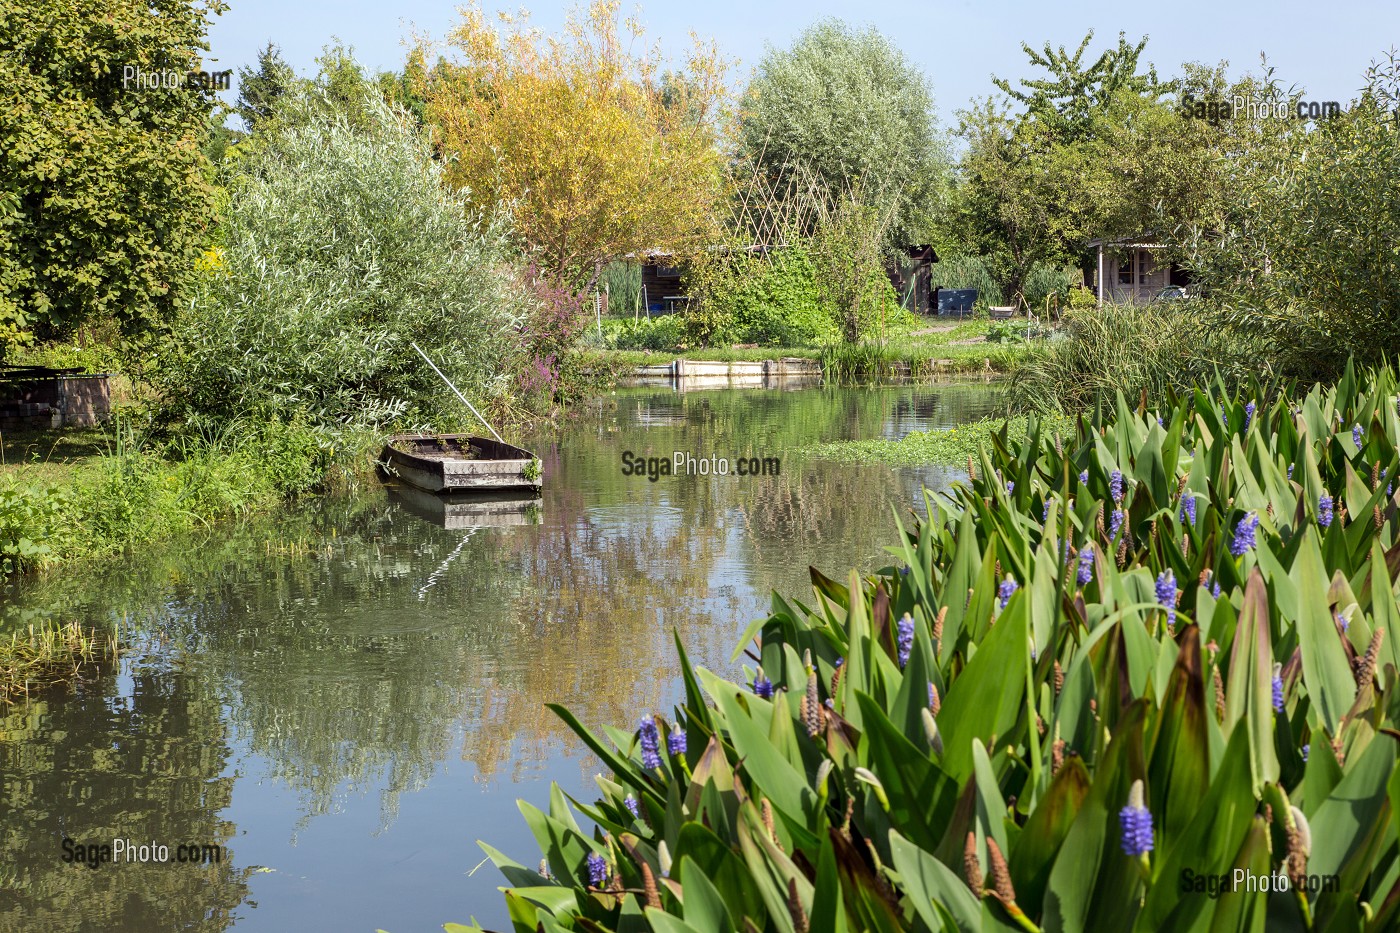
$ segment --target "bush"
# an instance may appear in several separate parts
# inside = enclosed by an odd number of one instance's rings
[[[805,246],[776,250],[760,258],[741,252],[700,259],[692,276],[692,291],[697,292],[697,310],[686,314],[687,337],[691,342],[713,344],[751,343],[768,346],[807,346],[829,341],[838,335],[838,320],[828,305],[823,302],[812,257]]]
[[[608,349],[668,351],[677,349],[684,337],[684,322],[680,315],[673,314],[634,320],[604,322],[606,328],[604,342]]]
[[[514,930],[824,930],[938,931],[1072,929],[1159,931],[1262,928],[1299,929],[1395,929],[1400,902],[1387,896],[1400,850],[1394,806],[1396,686],[1400,671],[1400,604],[1386,555],[1400,537],[1399,502],[1379,471],[1400,469],[1395,373],[1385,371],[1295,398],[1231,397],[1217,381],[1156,411],[1131,411],[1119,397],[1114,421],[1083,424],[1068,438],[1031,429],[1019,443],[998,439],[948,499],[929,497],[926,517],[892,549],[900,565],[836,582],[813,570],[809,604],[774,596],[772,613],[740,638],[757,664],[737,683],[691,665],[679,643],[685,694],[670,717],[645,713],[636,728],[593,734],[563,707],[551,706],[609,769],[592,804],[573,803],[555,786],[548,810],[519,805],[545,857],[520,862],[482,843],[504,875]],[[1235,888],[1218,897],[1180,885],[1180,879],[1217,880],[1236,869],[1291,878],[1292,891]]]
[[[177,322],[156,379],[176,416],[224,422],[247,415],[263,421],[302,421],[326,428],[382,424],[405,415],[427,420],[458,404],[409,345],[416,340],[464,392],[480,399],[507,393],[519,342],[514,327],[525,318],[527,297],[510,271],[502,228],[476,214],[467,199],[447,191],[429,145],[407,120],[371,94],[363,105],[368,125],[361,129],[331,106],[308,99],[279,109],[279,126],[242,165],[234,180],[221,268],[205,274],[202,289]]]
[[[1069,303],[1072,290],[1083,283],[1083,272],[1072,266],[1064,266],[1047,263],[1035,263],[1029,269],[1021,284],[1021,295],[1026,307],[1032,313],[1045,315],[1048,310],[1065,307]]]
[[[1044,411],[1080,410],[1120,392],[1134,399],[1144,392],[1154,400],[1164,399],[1171,388],[1180,391],[1219,370],[1231,386],[1240,384],[1251,375],[1266,375],[1271,369],[1252,342],[1230,329],[1217,325],[1207,309],[1170,303],[1123,305],[1106,303],[1102,306],[1070,310],[1064,318],[1062,335],[1023,360],[1013,374],[1009,393],[1019,408]]]

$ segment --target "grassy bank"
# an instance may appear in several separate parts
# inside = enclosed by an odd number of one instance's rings
[[[889,327],[884,336],[858,343],[790,346],[735,345],[707,347],[691,347],[674,344],[680,332],[663,318],[634,325],[630,319],[610,319],[603,321],[603,335],[598,338],[596,329],[590,330],[589,355],[611,369],[624,371],[640,365],[663,365],[678,359],[700,359],[726,362],[767,360],[787,357],[819,360],[832,379],[848,380],[907,375],[917,378],[968,372],[1011,372],[1030,351],[1033,343],[993,340],[1005,326],[986,320],[948,322],[904,316]]]
[[[335,440],[297,424],[234,424],[216,432],[190,432],[164,438],[140,429],[127,418],[117,418],[108,429],[70,434],[17,435],[4,438],[4,466],[0,470],[0,572],[11,574],[43,569],[74,560],[120,552],[227,518],[269,508],[367,468],[370,436],[354,435]]]

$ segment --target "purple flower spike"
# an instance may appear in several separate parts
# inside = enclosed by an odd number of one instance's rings
[[[1221,591],[1218,580],[1212,582],[1211,592],[1213,597],[1219,599]]]
[[[687,748],[687,737],[685,732],[676,724],[668,731],[667,740],[668,752],[672,755],[685,755]]]
[[[1276,713],[1283,713],[1284,705],[1284,688],[1281,676],[1281,664],[1275,662],[1274,666],[1271,684],[1272,688],[1272,704]]]
[[[898,663],[901,669],[907,665],[912,651],[915,632],[915,622],[907,612],[897,623],[897,637]]]
[[[1078,479],[1081,485],[1087,484],[1088,480],[1088,470],[1084,470],[1080,472]]]
[[[1290,463],[1287,468],[1287,477],[1290,481],[1293,477],[1295,465]]]
[[[1124,522],[1125,515],[1121,509],[1115,509],[1112,513],[1110,517],[1109,537],[1111,541],[1116,540]]]
[[[1110,475],[1110,491],[1113,501],[1117,503],[1122,501],[1124,493],[1124,489],[1123,476],[1120,470],[1114,469]]]
[[[1173,572],[1169,569],[1158,575],[1155,586],[1157,602],[1166,608],[1167,624],[1169,628],[1174,627],[1176,616],[1175,608],[1178,590]]]
[[[1014,491],[1015,485],[1014,481],[1006,481],[1006,491],[1008,496],[1012,495]]]
[[[629,794],[624,799],[624,804],[628,811],[635,817],[640,817],[639,802],[635,797]]]
[[[1183,497],[1181,501],[1180,514],[1180,520],[1183,525],[1194,525],[1196,521],[1197,507],[1196,495],[1192,494]]]
[[[1306,763],[1308,760],[1310,748],[1310,744],[1304,744],[1301,749],[1302,757],[1303,762]]]
[[[1349,630],[1349,618],[1343,616],[1339,613],[1334,613],[1334,617],[1343,634],[1347,634]]]
[[[1359,449],[1362,445],[1363,433],[1361,425],[1357,424],[1353,426],[1352,434],[1354,443]]]
[[[1005,608],[1011,597],[1019,587],[1018,583],[1008,576],[998,587],[999,604],[1001,608]]]
[[[1260,521],[1256,513],[1250,512],[1243,517],[1238,523],[1232,540],[1230,544],[1230,553],[1237,558],[1256,546],[1256,534]]]
[[[774,690],[772,682],[765,676],[760,668],[754,679],[752,691],[758,696],[765,699],[771,699],[773,695]]]
[[[643,767],[649,770],[659,768],[662,762],[659,753],[659,735],[654,719],[649,716],[643,718],[640,722],[638,730],[642,754],[642,761]]]
[[[596,853],[591,853],[587,856],[586,863],[590,885],[595,888],[601,887],[607,880],[608,875],[606,861]]]
[[[1333,521],[1334,515],[1333,509],[1334,505],[1334,501],[1333,497],[1325,493],[1319,496],[1318,513],[1318,525],[1324,529],[1329,527]]]
[[[1153,820],[1150,812],[1145,806],[1142,780],[1134,780],[1129,796],[1128,804],[1120,811],[1121,843],[1122,851],[1131,857],[1142,856],[1153,850]]]
[[[1049,502],[1048,498],[1043,502],[1042,519],[1042,524],[1048,520]]]
[[[1246,419],[1245,417],[1244,429],[1248,430],[1256,411],[1256,402],[1250,401],[1245,408]]]
[[[1079,554],[1079,561],[1077,573],[1077,580],[1080,586],[1086,585],[1092,580],[1094,568],[1094,552],[1092,543],[1086,543]]]

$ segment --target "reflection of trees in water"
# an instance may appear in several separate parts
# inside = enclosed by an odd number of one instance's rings
[[[231,850],[218,865],[107,863],[97,870],[62,862],[64,835],[81,844],[110,844],[114,838],[167,845],[173,860],[178,843],[225,845],[236,828],[219,816],[230,802],[234,777],[226,775],[229,753],[219,701],[180,670],[153,670],[127,661],[128,686],[122,690],[113,674],[61,700],[14,707],[0,721],[0,781],[4,817],[0,824],[0,929],[31,930],[110,929],[154,930],[183,929],[222,930],[231,925],[233,910],[247,897],[247,868],[236,869]]]

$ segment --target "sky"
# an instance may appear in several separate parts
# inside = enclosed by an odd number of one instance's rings
[[[683,3],[654,0],[639,7],[649,38],[660,41],[665,53],[679,56],[689,45],[690,31],[717,41],[725,57],[739,60],[732,81],[740,89],[768,46],[787,47],[810,23],[833,15],[859,26],[872,25],[893,41],[930,80],[941,121],[955,124],[955,112],[974,99],[995,93],[992,75],[1014,79],[1033,75],[1021,42],[1040,48],[1047,42],[1073,50],[1089,28],[1094,29],[1093,54],[1115,44],[1120,30],[1133,41],[1150,36],[1144,56],[1164,75],[1176,74],[1182,62],[1230,63],[1230,75],[1259,70],[1260,53],[1265,51],[1285,84],[1301,87],[1307,100],[1346,102],[1355,95],[1367,64],[1400,43],[1400,2],[1233,2],[1182,0],[1171,4],[1082,2],[903,2],[879,0],[860,2],[793,2],[789,0],[695,0]],[[211,54],[218,70],[255,65],[257,51],[270,41],[281,47],[283,56],[300,74],[315,72],[314,59],[333,36],[354,49],[357,58],[371,70],[396,69],[403,61],[406,39],[417,32],[440,40],[458,19],[455,3],[430,0],[401,0],[395,4],[365,0],[230,0],[229,9],[210,27]],[[572,2],[533,0],[530,20],[547,31],[557,30]],[[522,3],[482,2],[485,10],[520,11]],[[624,0],[624,14],[638,8]],[[232,104],[237,86],[225,96]]]

